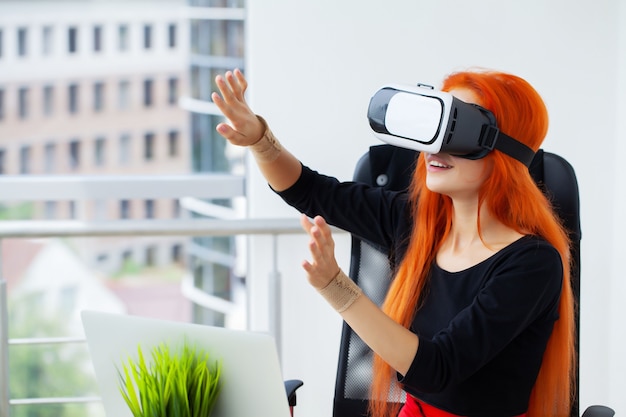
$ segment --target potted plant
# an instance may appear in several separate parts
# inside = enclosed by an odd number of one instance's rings
[[[220,390],[221,361],[211,361],[208,352],[185,342],[179,350],[171,350],[167,344],[163,343],[152,349],[150,362],[146,360],[139,345],[137,359],[129,358],[122,365],[122,370],[117,370],[120,377],[120,391],[134,417],[206,417],[210,416]]]

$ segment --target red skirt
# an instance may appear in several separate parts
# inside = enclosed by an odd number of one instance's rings
[[[405,404],[400,411],[398,417],[463,417],[439,409],[433,406],[418,400],[411,395],[407,395]],[[525,413],[515,417],[526,417],[526,413]]]

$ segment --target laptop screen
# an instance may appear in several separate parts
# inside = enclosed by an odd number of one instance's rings
[[[147,361],[152,349],[162,344],[181,345],[186,341],[209,353],[210,357],[222,362],[220,381],[222,385],[211,417],[255,416],[290,417],[289,409],[274,339],[266,334],[140,317],[91,311],[82,311],[82,320],[87,342],[107,417],[133,417],[120,392],[120,382],[118,371],[129,358],[137,359],[139,345]]]

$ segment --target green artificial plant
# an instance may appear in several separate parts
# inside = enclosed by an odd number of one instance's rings
[[[164,343],[157,346],[151,352],[151,363],[146,362],[140,345],[138,349],[138,356],[136,360],[129,357],[122,365],[122,371],[117,370],[120,378],[120,391],[134,417],[206,417],[210,416],[220,390],[221,361],[209,362],[209,353],[196,347],[191,347],[185,342],[180,351],[173,351]]]

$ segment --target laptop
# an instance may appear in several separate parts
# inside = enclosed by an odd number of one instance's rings
[[[81,315],[87,342],[105,411],[106,417],[133,417],[119,390],[120,379],[117,372],[129,357],[136,358],[139,344],[147,361],[152,349],[162,343],[178,346],[185,340],[206,350],[211,357],[222,361],[222,386],[211,417],[239,417],[252,416],[275,417],[289,417],[290,413],[274,339],[266,334],[201,325],[161,320],[136,316],[89,311],[83,311]]]

